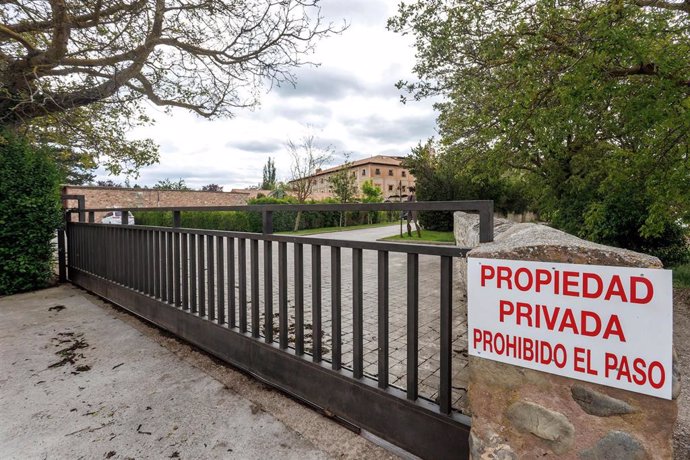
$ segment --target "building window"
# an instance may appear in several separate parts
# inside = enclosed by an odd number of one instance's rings
[[[401,177],[406,177],[406,171],[402,171],[401,175],[403,176]]]
[[[380,170],[381,169],[377,168],[375,170],[375,175],[380,175]]]
[[[366,169],[363,169],[362,172],[361,176],[362,174],[362,176],[366,176]]]
[[[402,191],[404,192],[406,188],[406,186],[402,186]]]
[[[388,176],[393,176],[393,171],[394,170],[390,169],[388,171]]]
[[[388,185],[388,191],[393,191],[393,185]]]

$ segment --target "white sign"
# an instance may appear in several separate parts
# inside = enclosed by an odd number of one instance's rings
[[[475,356],[663,398],[671,400],[672,382],[672,274],[669,270],[468,258],[468,330],[469,354]]]

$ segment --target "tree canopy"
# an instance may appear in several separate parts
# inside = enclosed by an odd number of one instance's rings
[[[417,50],[416,72],[420,81],[398,83],[416,98],[440,95],[439,109],[440,155],[453,159],[458,167],[499,177],[507,175],[530,183],[536,205],[549,221],[573,233],[606,243],[644,250],[651,239],[667,237],[678,228],[679,219],[687,218],[690,207],[689,141],[690,129],[690,3],[650,0],[565,0],[557,2],[542,0],[426,0],[400,4],[398,15],[389,21],[390,29],[414,36]]]
[[[0,126],[25,129],[37,139],[92,150],[94,157],[105,157],[105,165],[113,172],[134,169],[157,160],[157,149],[150,141],[126,142],[124,134],[128,126],[149,122],[141,105],[145,100],[164,108],[179,107],[208,118],[232,116],[236,108],[255,106],[261,86],[293,81],[292,69],[305,63],[317,40],[337,30],[322,21],[318,0],[191,0],[79,0],[8,0],[0,10]]]

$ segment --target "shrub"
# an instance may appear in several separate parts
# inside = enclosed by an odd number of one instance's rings
[[[0,132],[0,296],[45,287],[50,281],[53,275],[54,247],[52,240],[61,221],[61,210],[59,194],[59,174],[47,151],[30,146],[26,141],[8,133]]]
[[[237,211],[199,211],[197,212],[182,212],[181,217],[181,226],[187,228],[207,229],[257,233],[262,231],[262,217],[259,212]],[[300,229],[310,229],[328,227],[337,227],[339,223],[339,211],[328,212],[304,211],[301,216]],[[172,213],[168,212],[148,211],[133,212],[137,224],[151,226],[161,226],[170,227],[172,223]],[[297,212],[292,211],[274,211],[273,216],[273,232],[288,232],[293,230]],[[295,199],[290,197],[282,198],[263,197],[252,200],[247,204],[296,204]],[[347,221],[349,225],[358,225],[367,223],[367,212],[354,212],[348,214]],[[375,213],[374,222],[385,222],[386,212]],[[310,201],[306,204],[329,203],[339,203],[334,199],[327,199],[320,201]]]

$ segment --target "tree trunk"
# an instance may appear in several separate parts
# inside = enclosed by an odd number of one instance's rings
[[[295,231],[295,232],[299,230],[300,223],[301,221],[301,217],[302,211],[298,211],[297,214],[293,231]]]

